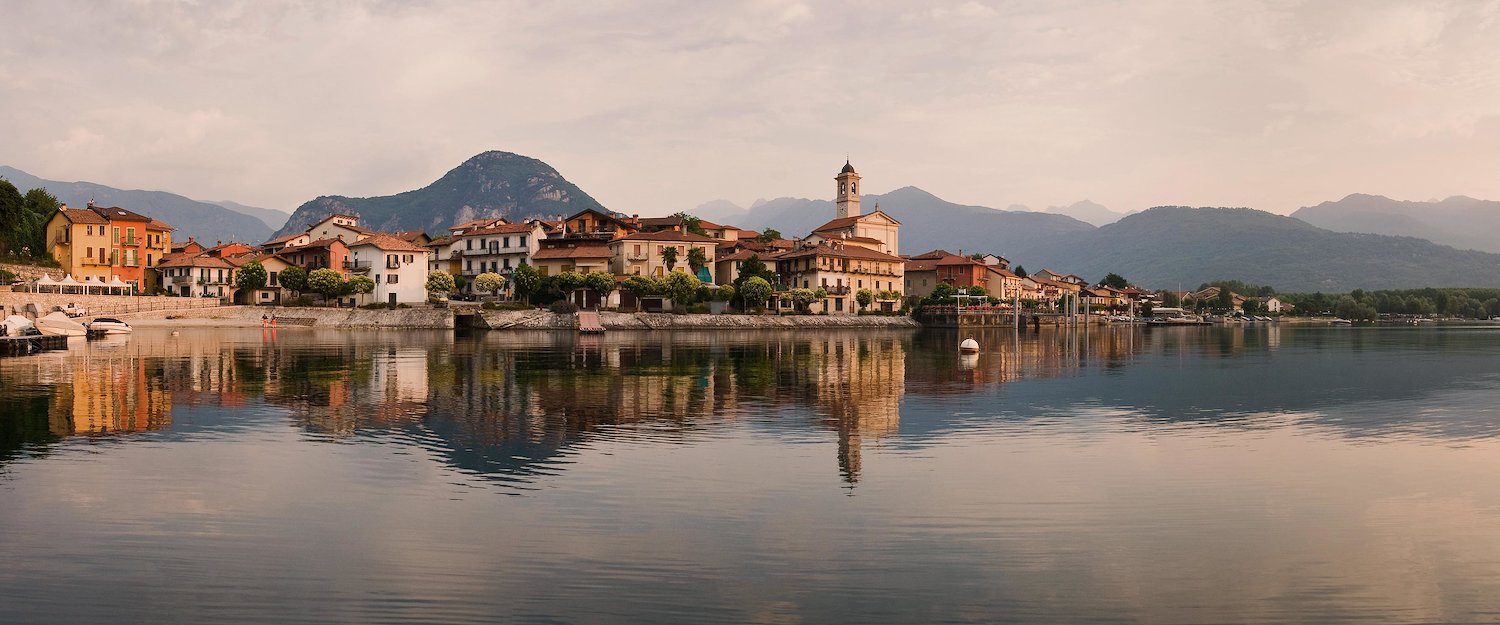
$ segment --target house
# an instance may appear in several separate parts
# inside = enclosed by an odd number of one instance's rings
[[[361,237],[375,232],[358,225],[359,219],[358,215],[333,214],[309,227],[305,232],[312,240],[338,239],[350,243],[356,241]]]
[[[584,273],[596,271],[610,271],[612,252],[607,242],[583,237],[557,239],[543,239],[541,247],[532,256],[533,265],[541,275],[555,275],[565,272],[575,272]]]
[[[428,249],[423,245],[403,240],[387,234],[376,233],[361,238],[348,248],[350,270],[356,274],[370,275],[375,283],[374,291],[371,296],[374,301],[394,305],[400,303],[421,303],[426,301],[426,279],[428,268]]]
[[[590,208],[578,212],[561,221],[559,227],[561,238],[585,238],[598,239],[606,241],[635,232],[637,228],[626,220],[606,212]]]
[[[1293,307],[1274,296],[1260,298],[1260,302],[1261,306],[1265,311],[1273,313],[1280,313],[1285,310],[1289,310]]]
[[[349,247],[342,239],[328,238],[312,241],[304,245],[283,247],[277,254],[286,261],[309,272],[322,268],[328,268],[339,272],[347,277],[353,268],[349,262]]]
[[[294,247],[307,245],[313,240],[310,234],[306,232],[302,232],[280,236],[267,241],[261,246],[264,251],[271,253],[276,253],[287,247]]]
[[[713,238],[679,230],[663,230],[652,232],[637,232],[616,238],[608,243],[611,254],[610,270],[615,274],[624,276],[637,275],[664,277],[670,270],[683,271],[702,276],[698,269],[691,267],[689,258],[694,250],[700,250],[707,262],[702,268],[708,275],[708,282],[713,282],[717,241]],[[670,268],[663,252],[669,247],[674,255]]]
[[[237,266],[224,257],[200,252],[196,254],[187,253],[173,254],[159,262],[155,268],[164,289],[176,295],[184,297],[213,297],[232,302],[235,295],[235,273]]]
[[[713,275],[717,284],[731,284],[740,277],[743,264],[753,258],[762,263],[766,268],[774,271],[775,263],[771,256],[783,252],[765,245],[761,248],[737,246],[722,246],[717,248],[714,257],[714,266]]]
[[[905,261],[903,270],[904,292],[907,298],[923,299],[930,295],[933,289],[940,281],[937,274],[937,263],[940,258],[923,255],[919,257],[913,257]]]
[[[832,241],[818,244],[806,244],[796,249],[775,256],[777,272],[785,288],[823,289],[828,293],[822,302],[813,304],[813,312],[825,312],[831,314],[851,314],[860,311],[854,296],[862,289],[868,289],[877,295],[876,310],[895,311],[904,285],[905,259],[861,246]]]
[[[470,279],[482,273],[491,272],[508,276],[515,268],[523,264],[531,264],[531,257],[541,247],[541,242],[546,236],[544,226],[535,220],[520,224],[500,223],[487,225],[466,230],[452,236],[447,247],[449,256],[458,264],[458,274]]]
[[[1007,269],[1008,261],[1000,263],[984,263],[986,271],[984,287],[991,296],[1008,302],[1012,302],[1018,299],[1028,299],[1023,292],[1022,285],[1023,278]]]
[[[171,235],[172,227],[165,223],[120,207],[99,207],[90,203],[86,209],[75,209],[63,205],[48,219],[46,239],[51,253],[61,266],[64,274],[71,274],[80,281],[92,277],[105,282],[117,277],[138,291],[149,291],[159,286],[156,273],[149,270],[172,250]]]
[[[667,230],[688,231],[687,222],[681,214],[664,217],[650,218],[640,218],[633,215],[630,221],[639,232],[658,232]],[[742,230],[736,227],[718,224],[699,218],[698,223],[699,228],[705,232],[704,236],[724,242],[731,242],[739,240]],[[759,233],[752,233],[749,238],[755,238]]]
[[[293,265],[275,254],[259,251],[234,256],[226,259],[237,267],[236,273],[250,262],[259,262],[265,270],[267,276],[265,286],[252,292],[235,292],[235,300],[239,303],[257,305],[280,305],[292,295],[282,287],[279,280],[281,272]]]

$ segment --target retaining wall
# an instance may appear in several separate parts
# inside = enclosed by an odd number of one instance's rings
[[[147,296],[88,295],[0,291],[0,305],[6,314],[21,314],[27,304],[34,303],[44,316],[56,307],[71,303],[87,308],[90,316],[120,316],[129,313],[160,311],[193,310],[218,307],[222,304],[215,298],[196,298]]]

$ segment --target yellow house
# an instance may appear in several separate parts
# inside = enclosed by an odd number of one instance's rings
[[[111,277],[109,220],[92,210],[70,208],[64,205],[49,219],[46,228],[46,239],[52,256],[61,266],[63,273],[72,275],[81,282],[90,276],[107,283]]]

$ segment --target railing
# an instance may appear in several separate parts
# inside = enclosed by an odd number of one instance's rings
[[[631,261],[648,261],[650,258],[649,254],[643,253],[631,253],[626,255],[626,260]]]
[[[132,237],[125,237],[122,245],[129,246],[134,246],[139,243],[139,239]]]
[[[834,286],[824,286],[818,287],[824,289],[831,295],[847,295],[850,291],[850,286],[840,286],[836,285]]]
[[[388,260],[385,266],[385,269],[396,270],[401,268],[401,263],[398,261]]]
[[[369,271],[372,267],[371,261],[363,261],[345,260],[343,263],[343,268],[347,270],[362,272]]]

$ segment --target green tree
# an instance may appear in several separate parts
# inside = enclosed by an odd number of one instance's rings
[[[309,273],[307,279],[307,287],[314,292],[319,293],[325,301],[338,296],[344,286],[344,280],[341,274],[329,268],[319,268]]]
[[[445,271],[437,270],[429,272],[425,285],[425,289],[430,294],[454,292],[456,286],[453,276]]]
[[[263,288],[267,284],[268,274],[262,263],[256,261],[251,261],[240,267],[235,278],[235,285],[237,289],[253,291]]]
[[[22,227],[27,219],[27,215],[24,198],[18,189],[12,183],[0,177],[0,246],[5,247],[4,251],[19,252],[21,246],[19,242],[22,232]]]
[[[1221,287],[1215,299],[1214,307],[1218,310],[1227,311],[1233,310],[1233,293],[1228,289]]]
[[[632,275],[627,278],[622,285],[622,287],[634,293],[637,297],[646,296],[660,295],[663,288],[661,281],[649,276],[637,275]]]
[[[694,297],[701,283],[697,278],[689,274],[681,272],[671,272],[663,279],[663,295],[672,300],[675,308],[681,308],[693,303]]]
[[[874,302],[875,296],[873,292],[869,289],[859,289],[855,295],[855,300],[862,309],[866,309]]]
[[[1162,295],[1162,304],[1164,307],[1173,308],[1181,306],[1181,300],[1178,294],[1172,291],[1164,291]]]
[[[707,257],[706,250],[700,247],[694,247],[688,250],[687,257],[687,261],[692,271],[696,274],[698,270],[707,264]]]
[[[1114,273],[1109,273],[1100,281],[1100,285],[1120,289],[1124,289],[1128,287],[1129,283],[1124,277]]]
[[[976,297],[982,297],[987,296],[987,292],[985,288],[978,285],[968,287],[967,291],[968,295]]]
[[[707,231],[702,227],[700,218],[683,212],[679,212],[673,215],[681,220],[682,226],[684,231],[703,236],[708,236]]]
[[[523,263],[512,272],[515,296],[519,299],[526,299],[537,293],[540,289],[542,277],[539,271],[527,264]]]
[[[360,275],[356,275],[349,278],[346,284],[346,289],[350,294],[363,295],[373,293],[376,285],[373,279],[367,276]]]
[[[601,300],[606,300],[611,292],[617,289],[618,283],[612,273],[604,271],[594,271],[583,275],[582,280],[583,286],[594,291],[600,296]]]
[[[504,286],[506,282],[505,278],[499,274],[494,272],[485,272],[474,277],[473,285],[475,289],[484,293],[492,295],[498,295],[498,293]]]
[[[292,291],[298,296],[308,289],[308,281],[309,275],[307,271],[301,267],[297,266],[291,266],[279,273],[278,281],[281,286]]]
[[[664,263],[666,264],[668,271],[674,271],[678,256],[678,252],[676,246],[663,246],[660,251],[660,255]]]
[[[941,304],[950,303],[957,291],[954,286],[945,282],[941,282],[934,286],[933,290],[925,300],[926,303],[933,304]]]
[[[765,300],[760,300],[760,304],[755,304],[743,298],[744,290],[744,285],[748,280],[758,277],[770,284],[774,285],[778,280],[776,273],[759,260],[758,255],[753,254],[748,258],[740,263],[739,272],[732,284],[736,288],[736,292],[741,294],[742,305],[746,307],[753,305],[763,305]]]
[[[773,292],[773,288],[770,282],[759,276],[753,276],[735,288],[747,308],[763,309],[767,301]]]
[[[28,251],[31,257],[38,258],[51,256],[46,240],[46,223],[60,206],[59,201],[44,188],[35,188],[28,191],[23,198],[24,217],[22,223],[16,225],[16,236],[14,243],[17,249]]]
[[[767,227],[762,233],[755,238],[756,241],[762,243],[769,243],[773,241],[783,239],[782,234],[777,230],[773,228]]]
[[[1020,278],[1027,278],[1028,274],[1024,266],[1017,265],[1013,272]]]
[[[809,311],[812,303],[818,299],[814,290],[809,288],[795,288],[790,291],[791,299],[797,310],[805,312]]]
[[[735,288],[731,285],[723,285],[714,290],[713,298],[716,301],[728,302],[733,300],[735,296]]]
[[[568,295],[574,291],[585,286],[584,278],[585,274],[573,271],[565,271],[558,274],[555,281],[556,287],[561,294]]]

